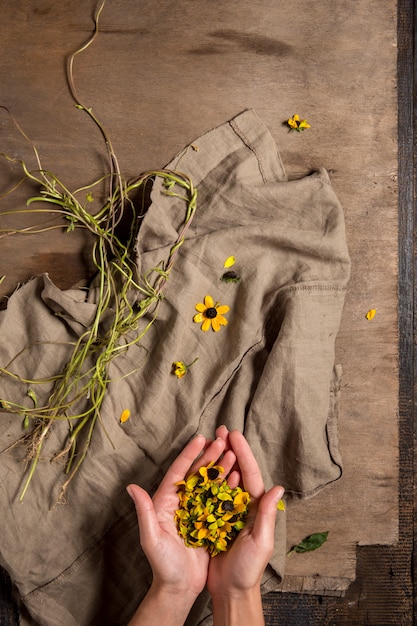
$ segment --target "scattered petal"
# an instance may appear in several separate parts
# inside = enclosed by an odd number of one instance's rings
[[[277,506],[277,510],[284,511],[284,513],[286,509],[284,501],[281,498],[278,502]]]
[[[229,268],[233,266],[235,264],[236,260],[234,256],[229,256],[224,263],[224,268]]]
[[[125,423],[130,417],[131,413],[129,409],[124,409],[121,414],[120,417],[120,423]]]
[[[365,316],[367,320],[371,320],[375,317],[376,313],[376,309],[374,308],[368,311]]]

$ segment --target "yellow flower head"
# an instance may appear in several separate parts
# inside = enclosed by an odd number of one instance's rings
[[[177,378],[181,378],[186,374],[187,370],[187,368],[184,362],[180,361],[177,361],[173,363],[173,372]]]
[[[229,305],[221,305],[218,303],[214,303],[213,299],[210,295],[206,295],[204,299],[204,303],[198,303],[195,308],[199,312],[193,316],[193,321],[197,323],[201,323],[201,330],[207,332],[211,327],[215,332],[219,331],[221,326],[227,325],[228,321],[223,315],[229,311]]]
[[[298,132],[300,132],[306,129],[311,127],[309,123],[308,123],[306,119],[300,119],[300,115],[296,114],[291,118],[287,120],[287,123],[290,128],[290,130],[294,130]]]
[[[172,373],[179,379],[183,377],[184,377],[188,370],[198,359],[198,357],[197,356],[190,364],[186,364],[182,361],[176,361],[172,363]]]
[[[220,465],[215,466],[213,461],[208,466],[199,468],[199,473],[203,479],[203,484],[207,484],[210,481],[214,481],[218,478],[220,474],[224,472],[224,468]]]

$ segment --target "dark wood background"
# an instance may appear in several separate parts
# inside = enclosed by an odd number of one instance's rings
[[[416,563],[413,549],[415,532],[414,427],[415,420],[414,395],[415,365],[414,322],[415,306],[415,214],[416,200],[415,185],[416,181],[415,170],[416,146],[415,140],[416,118],[414,109],[416,74],[416,54],[414,49],[416,26],[416,13],[413,0],[398,0],[398,91],[399,125],[398,129],[399,161],[398,183],[399,187],[399,271],[400,395],[399,400],[400,422],[400,540],[396,546],[370,546],[357,548],[357,577],[343,598],[297,594],[272,593],[265,597],[266,622],[268,626],[309,626],[328,625],[353,626],[370,625],[374,626],[409,625],[414,624],[415,600],[413,573]],[[10,584],[5,573],[0,571],[0,625],[13,626],[18,625],[18,612],[12,600]]]

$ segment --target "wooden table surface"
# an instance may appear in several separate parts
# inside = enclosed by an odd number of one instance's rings
[[[271,593],[264,598],[267,626],[366,625],[380,626],[413,624],[415,597],[412,573],[414,537],[414,311],[414,282],[415,158],[415,116],[412,104],[415,85],[415,64],[414,49],[416,16],[413,0],[398,0],[398,80],[399,132],[398,136],[399,240],[399,363],[400,373],[399,406],[400,430],[400,539],[397,545],[357,547],[357,578],[342,598],[316,595]],[[57,174],[69,175],[69,185],[75,185],[86,178],[85,163],[89,163],[88,180],[94,179],[102,171],[103,161],[100,135],[92,131],[89,121],[68,105],[68,90],[63,63],[49,64],[44,72],[41,64],[45,49],[51,44],[51,54],[63,59],[89,34],[72,28],[71,3],[64,3],[55,16],[50,2],[39,0],[26,10],[24,0],[7,7],[10,19],[14,10],[16,19],[29,21],[32,16],[44,20],[58,20],[61,38],[52,42],[37,40],[36,19],[29,38],[27,57],[16,60],[16,75],[8,78],[6,91],[0,84],[0,103],[8,106],[35,143],[42,141],[41,159],[53,156]],[[186,81],[187,76],[172,58],[172,66],[161,61],[154,52],[157,71],[137,60],[137,72],[147,86],[154,85],[141,102],[124,96],[125,84],[113,75],[110,88],[103,86],[103,103],[95,102],[95,111],[105,114],[112,110],[110,129],[121,128],[120,139],[131,144],[120,149],[131,175],[163,164],[181,147],[198,136],[202,123],[193,107],[198,100],[181,98],[181,80]],[[0,241],[1,274],[6,276],[0,287],[6,298],[16,284],[44,271],[63,289],[91,276],[92,269],[88,261],[88,239],[78,232],[70,239],[61,231],[56,230],[51,244],[51,233],[40,234],[35,243],[24,242],[17,247],[14,237],[3,237]],[[209,125],[220,124],[243,108],[238,82],[242,80],[241,70],[236,77],[222,76],[216,67],[217,57],[238,34],[223,30],[220,17],[218,27],[210,45],[199,42],[197,32],[192,62],[198,65],[203,54],[213,56],[212,75],[199,77],[194,86],[195,90],[202,89],[206,80],[217,82],[223,90],[225,81],[230,80],[230,99],[214,106],[214,95],[207,94],[207,107],[212,109]],[[178,128],[171,128],[161,119],[165,130],[163,147],[156,127],[141,127],[136,119],[154,119],[153,112],[161,95],[152,77],[159,72],[169,84],[172,75],[172,101],[164,104],[172,109],[167,118],[172,119],[172,110],[178,107]],[[17,133],[6,113],[2,110],[0,117],[3,144],[0,150],[34,163],[31,145]],[[0,579],[0,623],[12,626],[18,623],[7,580]],[[283,58],[287,52],[284,43],[265,39],[239,41],[243,50],[256,45],[258,53]],[[164,28],[169,10],[175,12],[175,3],[164,3],[164,11],[158,12],[158,3],[143,0],[144,13],[154,15],[153,27]],[[123,16],[119,25],[127,39],[119,63],[123,64],[129,49],[128,39],[139,34],[146,39],[151,29],[144,23],[139,30],[129,26],[129,16]],[[80,92],[88,95],[89,77],[100,69],[95,60],[92,65],[81,61],[77,67]],[[3,190],[18,181],[18,167],[3,164],[0,170]],[[11,208],[29,195],[30,185],[24,184],[3,206]],[[25,84],[34,63],[39,63],[39,72],[31,76],[31,101],[26,99]],[[45,83],[54,100],[48,103],[47,118],[41,102]],[[186,17],[170,13],[169,20],[178,29],[184,28]],[[84,4],[79,0],[73,4],[92,13],[96,3],[92,0]],[[141,80],[136,74],[132,79],[132,88],[138,89]],[[105,64],[107,52],[103,47],[99,61]],[[7,224],[11,227],[20,227],[13,216]],[[62,147],[62,161],[56,148],[57,141]],[[48,127],[45,141],[41,129]],[[178,146],[178,136],[182,136],[182,144]],[[72,165],[65,171],[63,164]]]

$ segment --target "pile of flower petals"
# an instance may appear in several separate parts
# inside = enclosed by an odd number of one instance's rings
[[[244,526],[250,500],[250,495],[239,487],[231,489],[225,480],[219,477],[225,470],[220,466],[215,466],[213,461],[208,466],[199,468],[198,474],[192,474],[186,479],[177,483],[180,508],[174,513],[179,535],[183,538],[186,545],[190,547],[204,547],[212,557],[227,550],[233,540]]]

